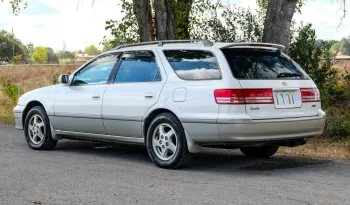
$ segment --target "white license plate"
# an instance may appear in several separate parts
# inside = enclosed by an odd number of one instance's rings
[[[301,95],[299,90],[285,90],[287,91],[281,90],[277,90],[279,91],[273,91],[274,96],[274,100],[275,108],[279,109],[288,108],[296,108],[301,107],[302,104],[301,99]]]

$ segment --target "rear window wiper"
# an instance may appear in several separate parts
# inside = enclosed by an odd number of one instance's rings
[[[298,77],[302,78],[303,76],[301,74],[297,73],[292,73],[282,72],[284,73],[279,73],[277,76],[277,78],[293,77]]]

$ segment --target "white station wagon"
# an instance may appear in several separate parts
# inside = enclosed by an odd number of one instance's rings
[[[305,144],[307,139],[322,134],[325,123],[325,112],[321,111],[320,94],[314,82],[297,63],[281,52],[283,46],[274,44],[254,43],[215,43],[205,40],[174,40],[149,42],[120,46],[96,57],[70,75],[60,75],[59,84],[31,91],[21,96],[14,110],[16,128],[23,129],[27,143],[34,150],[49,150],[54,148],[59,139],[86,139],[116,142],[146,144],[150,159],[158,166],[164,168],[178,168],[187,164],[191,158],[191,153],[200,152],[203,146],[214,147],[238,148],[248,157],[270,157],[278,150],[279,146],[296,146]]]

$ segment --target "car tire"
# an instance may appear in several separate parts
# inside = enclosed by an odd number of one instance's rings
[[[188,150],[185,132],[183,127],[180,121],[173,114],[169,113],[161,113],[154,118],[150,124],[147,133],[146,142],[148,153],[151,159],[158,167],[162,168],[171,169],[175,169],[185,167],[191,160],[191,155]]]
[[[261,146],[257,147],[244,147],[240,148],[241,152],[245,155],[249,157],[258,158],[266,158],[270,157],[276,153],[279,148],[279,146]]]
[[[35,150],[51,150],[56,146],[57,142],[58,141],[53,139],[51,133],[51,129],[49,119],[44,108],[41,106],[37,106],[30,109],[25,119],[24,127],[24,131],[26,140],[29,147]]]

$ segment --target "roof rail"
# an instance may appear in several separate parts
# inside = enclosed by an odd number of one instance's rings
[[[179,43],[204,43],[202,44],[206,47],[211,47],[214,45],[213,42],[212,42],[208,40],[196,39],[192,39],[194,40],[170,40],[152,41],[144,42],[129,44],[124,44],[116,47],[111,50],[117,50],[122,48],[138,46],[149,45],[153,45],[157,44],[159,48],[160,46],[161,48],[164,44]]]

